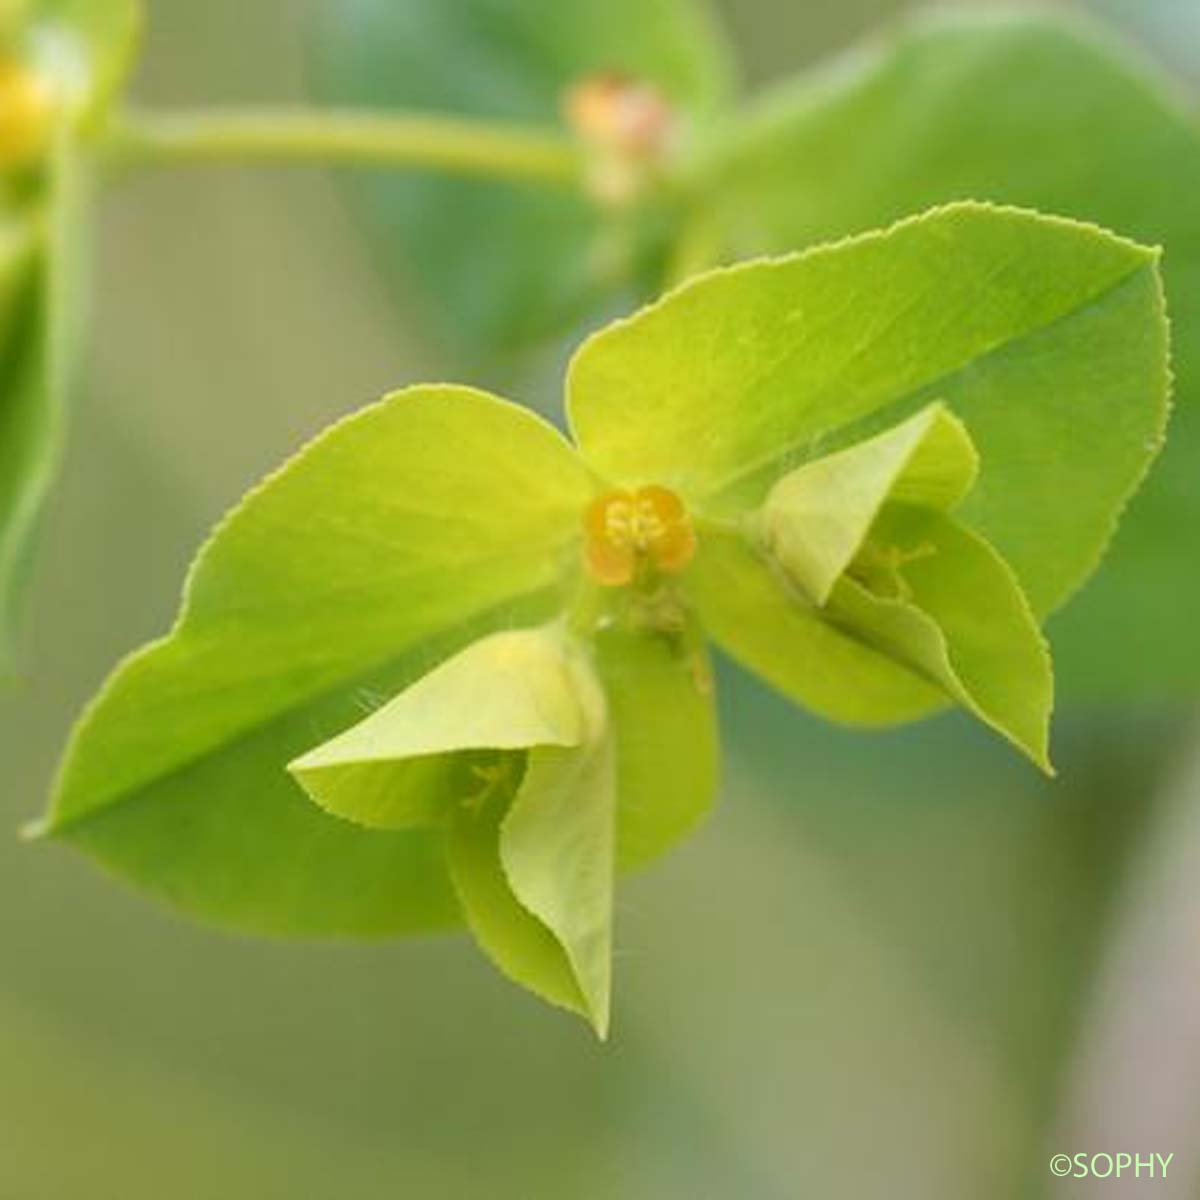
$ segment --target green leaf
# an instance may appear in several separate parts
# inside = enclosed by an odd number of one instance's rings
[[[316,44],[317,81],[321,98],[343,104],[451,113],[559,128],[563,92],[581,77],[617,70],[652,82],[695,123],[712,113],[727,91],[726,50],[697,0],[467,0],[345,0],[330,9],[331,18]],[[440,332],[455,349],[474,357],[517,350],[569,326],[624,281],[622,263],[606,266],[604,259],[618,253],[619,230],[604,230],[592,205],[581,196],[529,184],[414,177],[393,171],[361,178],[361,196],[384,266],[419,286]]]
[[[537,629],[496,633],[468,646],[358,724],[292,762],[288,768],[316,802],[328,811],[374,829],[404,829],[434,823],[467,794],[478,789],[477,771],[484,770],[464,751],[519,751],[542,746],[578,746],[583,739],[582,720],[558,636]]]
[[[68,102],[54,123],[35,191],[19,200],[9,195],[3,214],[5,245],[0,251],[0,663],[9,675],[16,669],[17,645],[41,515],[57,476],[67,436],[70,397],[82,339],[80,330],[89,242],[93,167],[79,141],[76,117],[97,115],[123,78],[136,40],[139,8],[129,0],[39,0],[13,19],[31,22],[19,32],[32,65],[50,76]]]
[[[936,403],[892,429],[796,469],[775,484],[752,524],[768,555],[833,623],[942,688],[950,697],[1003,734],[1049,772],[1047,742],[1053,691],[1049,657],[1037,623],[1012,571],[987,543],[944,513],[966,498],[978,472],[978,460],[964,426]]]
[[[457,796],[477,789],[479,773],[490,761],[463,752],[578,745],[582,737],[578,707],[568,686],[557,638],[538,631],[507,631],[474,643],[354,726],[288,765],[312,798],[326,810],[372,828],[400,829],[435,823]],[[710,807],[716,787],[718,751],[711,668],[700,631],[661,634],[614,623],[594,635],[594,663],[607,696],[618,761],[618,865],[628,870],[659,856],[693,829]]]
[[[525,411],[468,388],[422,387],[400,392],[334,426],[256,489],[220,526],[193,566],[175,629],[122,663],[79,722],[62,765],[44,831],[84,848],[130,879],[209,919],[269,932],[381,933],[453,923],[459,913],[436,834],[426,831],[369,832],[318,810],[283,769],[285,763],[361,719],[363,702],[397,693],[436,663],[491,630],[542,622],[559,610],[562,557],[576,552],[578,520],[593,486],[569,447],[552,428]]]
[[[859,552],[885,501],[942,509],[952,508],[968,493],[978,473],[978,458],[963,425],[940,405],[931,405],[891,430],[800,467],[777,482],[766,499],[761,517],[762,533],[773,553],[817,606],[825,605],[835,584]]]
[[[0,218],[0,346],[6,345],[12,329],[21,319],[26,300],[30,298],[31,277],[38,258],[39,240],[31,222],[6,216]]]
[[[834,624],[778,570],[773,571],[742,535],[714,529],[704,531],[687,577],[690,593],[705,629],[730,655],[794,701],[831,721],[874,727],[927,716],[947,703],[943,691],[882,651]]]
[[[629,870],[658,857],[697,826],[711,807],[718,783],[719,749],[711,667],[701,631],[691,626],[677,633],[646,630],[615,623],[598,631],[594,639],[595,665],[606,692],[616,748],[618,785],[617,866]]]
[[[547,630],[505,631],[480,640],[447,661],[363,721],[290,764],[289,769],[323,809],[372,828],[398,830],[448,823],[449,869],[467,920],[480,945],[504,973],[549,1001],[586,1016],[603,1038],[607,1028],[611,969],[612,880],[620,837],[622,865],[634,865],[660,853],[691,829],[710,803],[715,783],[716,734],[707,662],[696,638],[658,636],[614,626],[600,633],[595,647],[600,676],[613,706],[611,721],[597,679],[569,658],[562,636]]]
[[[357,725],[292,763],[290,769],[321,807],[372,828],[396,830],[447,823],[450,872],[469,923],[482,946],[506,974],[546,998],[589,1017],[601,1037],[606,1033],[611,979],[611,933],[616,807],[612,744],[602,692],[591,671],[558,632],[546,629],[499,632],[472,644]]]
[[[542,749],[529,752],[525,774],[500,831],[500,859],[516,900],[549,928],[562,948],[586,1005],[586,1013],[600,1038],[607,1036],[610,1009],[613,894],[617,808],[615,756],[603,695],[589,669],[577,666],[574,676],[584,718],[585,739],[580,749]]]
[[[568,388],[571,423],[582,453],[595,471],[615,484],[653,480],[677,491],[701,516],[729,521],[758,506],[783,473],[895,424],[939,397],[963,422],[981,457],[980,478],[960,513],[1012,565],[1038,615],[1057,607],[1094,570],[1121,510],[1159,447],[1168,410],[1167,333],[1155,252],[1091,227],[1018,210],[962,202],[903,222],[893,228],[776,261],[754,263],[700,277],[657,304],[589,339],[570,365]]]
[[[76,365],[90,189],[89,169],[73,149],[65,130],[60,129],[49,166],[43,229],[28,213],[12,219],[16,258],[10,259],[5,287],[9,299],[0,350],[0,658],[7,673],[15,671],[17,643],[33,561],[34,544],[44,507],[53,486],[64,450],[70,391]]]
[[[515,779],[508,788],[495,790],[475,806],[460,805],[451,813],[447,849],[450,873],[469,926],[479,946],[505,975],[549,1002],[588,1018],[589,1007],[560,942],[546,925],[521,904],[514,894],[500,857],[501,826],[509,811],[515,789]]]
[[[869,586],[853,572],[838,579],[828,609],[831,619],[936,683],[953,699],[1010,740],[1044,770],[1052,774],[1048,756],[1048,731],[1053,698],[1053,681],[1048,651],[1016,576],[986,542],[943,513],[900,505],[887,507],[871,533],[872,541],[882,547],[899,549],[908,555],[885,573],[896,592]]]
[[[1013,203],[1092,221],[1166,249],[1164,266],[1173,315],[1180,409],[1162,462],[1130,511],[1104,573],[1054,629],[1069,662],[1064,676],[1090,692],[1193,690],[1200,675],[1200,642],[1178,597],[1200,591],[1200,557],[1194,553],[1193,536],[1200,514],[1200,228],[1193,198],[1200,193],[1200,123],[1173,83],[1089,24],[1032,5],[988,10],[941,9],[913,17],[834,62],[765,96],[730,134],[718,186],[724,197],[724,220],[733,254],[781,253],[874,227],[926,206],[967,198]],[[996,535],[990,535],[1023,577],[1027,575]],[[1141,434],[1127,428],[1131,446]]]

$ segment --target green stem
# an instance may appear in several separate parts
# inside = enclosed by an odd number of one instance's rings
[[[573,142],[562,134],[514,125],[441,116],[390,114],[352,110],[258,109],[167,113],[129,112],[115,119],[105,135],[105,149],[118,166],[132,166],[228,160],[264,162],[305,162],[367,166],[398,166],[471,176],[537,181],[567,187],[579,185],[581,156]]]

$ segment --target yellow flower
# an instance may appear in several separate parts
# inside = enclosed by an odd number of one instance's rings
[[[620,586],[632,582],[642,564],[649,563],[660,572],[673,573],[681,571],[691,559],[695,550],[695,534],[683,503],[675,493],[662,486],[650,485],[631,490],[618,489],[606,492],[595,498],[584,512],[585,558],[589,572],[599,582],[607,586]]]

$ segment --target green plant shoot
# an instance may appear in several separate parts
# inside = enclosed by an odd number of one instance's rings
[[[0,29],[0,662],[5,674],[14,671],[13,648],[32,561],[34,536],[64,449],[67,396],[73,372],[92,175],[92,147],[112,93],[126,73],[138,30],[138,10],[131,0],[34,0],[14,6]]]
[[[256,488],[219,526],[192,567],[176,627],[116,669],[76,726],[41,833],[75,845],[137,883],[203,918],[255,932],[374,935],[467,925],[484,951],[511,979],[587,1019],[601,1037],[609,1029],[615,876],[664,852],[703,819],[717,788],[710,640],[807,709],[841,723],[882,726],[959,705],[1049,772],[1050,659],[1039,625],[1089,578],[1163,439],[1169,392],[1167,327],[1156,251],[1070,220],[964,201],[810,252],[707,273],[585,341],[569,366],[566,400],[572,440],[532,413],[472,388],[412,386],[332,427]]]

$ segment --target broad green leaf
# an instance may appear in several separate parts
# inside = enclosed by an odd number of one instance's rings
[[[939,405],[931,405],[895,428],[833,454],[812,461],[780,479],[768,495],[761,517],[762,533],[775,556],[818,607],[826,603],[835,583],[858,553],[886,500],[939,509],[950,509],[968,493],[978,472],[978,459],[962,424]]]
[[[468,924],[478,945],[505,975],[546,1000],[586,1018],[590,1010],[562,946],[548,927],[516,899],[500,859],[500,827],[510,808],[515,784],[485,796],[477,806],[459,805],[451,815],[447,837],[447,854],[450,872]]]
[[[1164,268],[1173,317],[1179,400],[1170,445],[1125,522],[1104,571],[1054,631],[1069,662],[1065,677],[1092,691],[1193,688],[1200,675],[1200,642],[1178,597],[1200,591],[1200,557],[1194,553],[1193,531],[1200,523],[1200,232],[1193,198],[1200,193],[1200,120],[1170,80],[1084,22],[1034,6],[993,9],[936,9],[908,20],[807,77],[785,84],[759,102],[729,135],[720,186],[732,253],[781,253],[875,227],[930,205],[968,198],[1018,204],[1091,221],[1165,249]],[[996,532],[988,535],[1026,579],[1026,571]],[[1113,341],[1132,349],[1139,335],[1112,332]],[[1127,428],[1131,446],[1144,434]],[[1035,587],[1036,607],[1046,605]]]
[[[651,81],[695,124],[702,123],[727,93],[726,51],[699,0],[457,0],[344,0],[333,8],[315,46],[318,93],[335,103],[465,115],[560,129],[563,92],[579,79],[600,72],[621,72]],[[454,348],[474,357],[515,350],[570,326],[615,287],[624,286],[620,229],[603,225],[584,196],[539,185],[422,177],[391,171],[361,178],[361,198],[385,266],[422,290],[434,325]]]
[[[332,427],[252,493],[220,526],[196,559],[174,631],[131,656],[110,678],[73,733],[43,831],[85,848],[121,873],[203,916],[249,928],[310,933],[380,933],[450,923],[458,914],[437,836],[424,831],[371,832],[319,811],[283,769],[286,763],[362,718],[363,705],[394,694],[457,650],[494,629],[543,622],[558,609],[563,556],[573,552],[580,514],[592,485],[571,450],[552,428],[525,411],[467,387],[417,387],[394,395]]]
[[[499,632],[468,646],[358,724],[289,764],[289,769],[317,803],[330,812],[375,829],[402,829],[432,824],[477,787],[489,768],[471,760],[470,751],[522,751],[539,746],[578,746],[583,738],[582,718],[567,667],[561,637],[548,631],[522,630]]]
[[[710,809],[718,782],[718,737],[710,663],[701,631],[690,628],[677,633],[655,632],[614,624],[598,631],[594,641],[595,665],[606,691],[615,744],[618,787],[617,866],[628,870],[656,858],[696,827]]]
[[[868,587],[854,572],[839,579],[828,607],[830,618],[864,640],[938,684],[949,696],[1010,740],[1049,773],[1048,730],[1053,698],[1053,682],[1048,651],[1016,577],[986,542],[943,513],[904,506],[888,507],[870,535],[880,545],[905,551],[905,559],[887,572],[896,589]]]
[[[739,535],[714,529],[702,532],[688,575],[689,590],[706,631],[734,658],[797,703],[832,721],[865,726],[885,725],[922,717],[946,705],[944,692],[901,663],[847,631],[834,625]]]
[[[1119,515],[1159,447],[1167,414],[1167,332],[1155,253],[1091,226],[964,201],[905,221],[892,228],[775,261],[753,263],[700,277],[657,304],[589,339],[573,360],[567,384],[571,423],[586,461],[613,485],[650,480],[673,488],[699,513],[726,519],[758,506],[778,478],[799,465],[885,429],[939,398],[962,420],[980,455],[980,476],[960,514],[1014,567],[1037,614],[1054,609],[1092,572]]]
[[[617,810],[617,782],[613,742],[604,697],[590,670],[579,666],[574,673],[584,721],[584,743],[577,749],[546,748],[529,751],[525,773],[500,831],[500,859],[515,898],[553,933],[564,953],[585,1002],[587,1015],[600,1038],[607,1036],[610,1007],[613,904]]]

